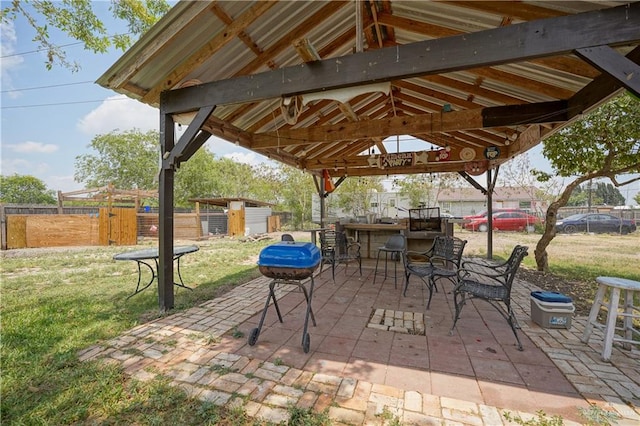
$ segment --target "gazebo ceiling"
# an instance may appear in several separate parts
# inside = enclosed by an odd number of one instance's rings
[[[456,171],[477,175],[538,144],[542,139],[626,88],[638,95],[640,84],[640,4],[596,1],[367,1],[244,1],[180,2],[99,79],[98,84],[157,107],[177,121],[196,123],[164,159],[178,164],[187,159],[211,134],[264,155],[318,175],[326,168],[334,177]],[[387,137],[409,135],[390,144],[382,144]]]

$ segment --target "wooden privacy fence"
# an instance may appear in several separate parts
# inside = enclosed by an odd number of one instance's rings
[[[58,214],[55,207],[35,208],[23,208],[1,206],[2,249],[73,246],[118,245],[136,245],[139,237],[157,237],[159,228],[158,213],[140,213],[134,208],[114,207],[75,211],[71,213]],[[243,236],[247,230],[245,220],[245,209],[240,210],[229,210],[228,214],[221,213],[174,213],[174,238],[196,240],[209,235],[225,234],[231,236]],[[267,232],[279,231],[281,221],[279,216],[274,215],[266,218],[267,222],[266,226]]]
[[[101,208],[97,214],[51,214],[33,215],[9,214],[5,216],[6,228],[6,246],[4,243],[2,249],[73,246],[112,245],[133,245],[137,244],[138,233],[137,216],[144,216],[151,229],[156,229],[155,233],[157,237],[158,215],[151,213],[136,213],[136,209],[128,208]],[[174,218],[174,238],[179,239],[199,239],[202,235],[202,228],[197,214],[191,213],[177,213]]]

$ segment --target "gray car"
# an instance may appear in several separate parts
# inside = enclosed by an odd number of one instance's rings
[[[589,232],[596,233],[616,233],[627,234],[636,230],[636,225],[633,220],[622,219],[612,215],[599,213],[589,213],[585,214],[575,214],[559,220],[556,223],[556,232],[561,233]]]

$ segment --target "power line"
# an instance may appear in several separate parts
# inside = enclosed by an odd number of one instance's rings
[[[119,101],[129,99],[129,98],[124,97],[122,98],[114,98],[94,100],[80,101],[64,102],[44,104],[21,105],[15,106],[2,106],[0,109],[4,110],[8,109],[33,108],[40,107],[56,106],[63,105],[82,104],[87,103],[96,103],[108,101]]]
[[[50,88],[54,88],[67,86],[78,85],[82,84],[93,83],[92,79],[85,81],[70,83],[63,83],[52,85],[32,87],[15,89],[2,90],[0,93],[17,92],[23,91],[36,90]]]
[[[25,55],[37,53],[44,51],[48,51],[50,48],[45,47],[35,50],[16,53],[0,56],[0,58],[6,58]],[[85,44],[81,41],[60,45],[57,45],[54,47],[61,48],[73,46]],[[111,39],[120,36],[125,36],[135,34],[132,32],[127,32],[129,33],[115,34],[106,37]]]

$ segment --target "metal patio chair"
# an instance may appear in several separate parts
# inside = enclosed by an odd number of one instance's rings
[[[471,260],[463,262],[458,272],[458,283],[454,290],[455,316],[450,333],[452,335],[466,301],[472,299],[484,300],[496,309],[509,324],[516,339],[519,351],[523,350],[517,331],[519,327],[517,320],[511,305],[511,292],[514,278],[522,260],[527,254],[528,247],[517,245],[513,250],[508,260],[496,265]]]
[[[378,271],[378,266],[381,254],[385,253],[384,276],[385,280],[387,277],[387,267],[390,254],[391,258],[394,263],[394,284],[397,289],[397,261],[404,261],[404,254],[406,250],[406,237],[400,233],[389,237],[383,246],[379,247],[378,250],[373,282],[375,285],[375,281]]]
[[[457,274],[461,261],[463,251],[467,241],[456,237],[448,236],[437,236],[434,240],[432,247],[426,252],[407,252],[406,256],[405,267],[406,280],[403,295],[406,296],[410,276],[415,275],[422,279],[429,289],[429,298],[425,309],[429,309],[434,288],[437,292],[436,279],[441,277],[449,280],[455,285],[457,282]]]

